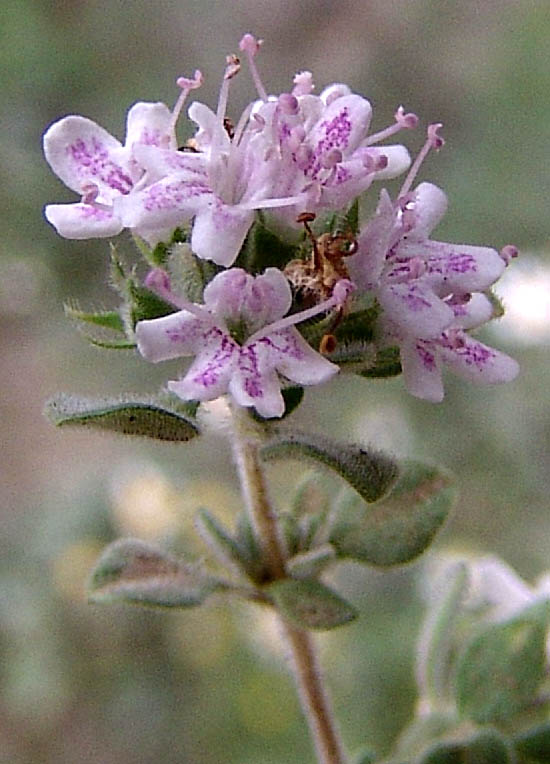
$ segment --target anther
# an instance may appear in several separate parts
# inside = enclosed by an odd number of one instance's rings
[[[314,89],[312,73],[308,71],[303,71],[296,74],[293,80],[294,86],[292,93],[294,96],[309,95]]]
[[[267,102],[268,98],[267,93],[261,79],[255,63],[254,58],[258,52],[263,41],[256,38],[252,35],[247,33],[241,39],[239,45],[239,49],[246,53],[251,74],[258,93],[262,101]]]
[[[510,244],[505,246],[500,250],[499,254],[502,259],[505,263],[506,266],[508,266],[512,258],[517,258],[519,254],[519,249],[515,246]]]

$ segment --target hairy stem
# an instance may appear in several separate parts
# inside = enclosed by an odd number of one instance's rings
[[[254,429],[247,412],[234,406],[233,413],[235,455],[244,499],[251,523],[272,581],[286,576],[285,566],[287,554],[276,514],[269,500],[266,481],[258,453],[261,442],[258,431]],[[292,625],[281,618],[282,631],[289,649],[289,659],[301,704],[315,748],[319,764],[346,764],[346,756],[337,730],[332,707],[324,685],[312,636],[307,632]]]

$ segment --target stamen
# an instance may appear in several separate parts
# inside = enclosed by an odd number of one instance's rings
[[[262,82],[254,60],[255,55],[257,54],[263,41],[256,39],[252,34],[245,34],[242,38],[239,44],[239,49],[246,53],[252,77],[260,98],[266,103],[268,99],[268,95]]]
[[[403,107],[400,105],[395,114],[395,123],[380,131],[369,136],[364,145],[368,146],[390,137],[403,129],[415,129],[419,120],[417,115],[411,112],[409,113],[405,113]]]
[[[204,321],[209,314],[205,307],[192,303],[177,295],[172,292],[168,274],[162,268],[155,268],[148,273],[144,281],[144,285],[153,292],[164,300],[172,304],[179,309],[184,310],[196,316]]]
[[[442,127],[442,123],[431,123],[427,129],[427,139],[424,145],[420,151],[411,167],[398,196],[401,197],[408,193],[417,174],[423,162],[431,149],[438,150],[444,145],[444,139],[436,133]]]
[[[314,86],[312,73],[308,71],[303,71],[296,74],[293,80],[295,86],[292,91],[292,95],[296,96],[307,95],[314,91]]]
[[[369,173],[376,172],[385,169],[388,165],[388,159],[387,155],[371,152],[366,152],[362,160],[363,164]]]
[[[92,183],[88,183],[82,187],[82,192],[81,202],[84,204],[93,205],[97,198],[99,194],[99,188],[96,184]]]
[[[196,69],[193,78],[180,77],[175,81],[179,88],[182,88],[172,112],[171,118],[168,127],[168,135],[172,135],[175,130],[176,124],[186,99],[191,91],[199,88],[203,82],[203,76],[199,69]]]
[[[505,263],[506,266],[508,266],[511,260],[511,259],[519,257],[519,251],[517,247],[510,244],[505,246],[500,250],[499,254]]]
[[[306,310],[293,314],[260,329],[256,332],[247,340],[247,344],[268,335],[282,330],[313,317],[317,315],[342,306],[356,286],[347,279],[341,279],[334,285],[331,297],[324,301]]]
[[[321,160],[321,164],[324,168],[328,169],[332,169],[337,164],[342,161],[343,156],[341,151],[337,148],[333,148],[322,156]]]
[[[229,83],[231,79],[237,75],[240,70],[240,62],[237,56],[231,55],[226,56],[226,66],[220,91],[217,109],[217,116],[219,121],[223,126],[223,121],[225,117],[229,91]]]

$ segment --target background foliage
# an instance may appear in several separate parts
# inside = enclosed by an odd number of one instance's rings
[[[550,68],[546,59],[550,20],[545,0],[395,0],[325,1],[240,0],[236,3],[147,1],[7,0],[1,14],[2,123],[0,200],[4,209],[0,293],[2,366],[2,455],[0,566],[0,761],[15,764],[147,764],[151,762],[263,764],[309,760],[310,750],[272,623],[252,607],[227,608],[214,598],[201,610],[177,615],[87,605],[83,593],[86,574],[104,544],[122,534],[189,545],[192,512],[201,506],[219,510],[229,523],[239,500],[224,439],[216,433],[180,447],[121,440],[87,432],[57,431],[41,417],[42,401],[58,390],[110,395],[123,390],[154,391],[168,374],[128,353],[99,352],[83,341],[63,317],[62,301],[72,295],[85,304],[106,305],[107,243],[62,241],[41,217],[43,203],[73,199],[50,172],[41,155],[40,136],[47,125],[67,112],[87,115],[122,138],[126,108],[136,100],[176,100],[175,77],[199,67],[207,77],[200,99],[214,104],[225,54],[234,51],[243,31],[266,38],[259,65],[271,92],[285,90],[296,70],[311,68],[318,86],[342,79],[374,102],[376,129],[385,126],[400,102],[427,121],[442,120],[448,146],[425,165],[421,178],[442,184],[450,197],[450,211],[437,237],[499,247],[513,241],[523,252],[501,288],[511,311],[489,338],[522,363],[520,379],[500,389],[476,389],[448,378],[445,403],[435,406],[407,397],[401,381],[336,380],[315,396],[310,393],[297,415],[310,428],[388,448],[399,456],[435,459],[458,474],[462,499],[430,555],[446,547],[498,553],[529,579],[550,566],[549,392],[545,382],[550,334],[548,212],[550,128]],[[415,695],[412,664],[414,643],[422,614],[421,561],[400,570],[381,571],[350,565],[338,573],[338,587],[362,614],[347,628],[318,636],[346,741],[353,747],[366,743],[383,753],[412,712]],[[289,465],[269,467],[281,507],[288,501]],[[252,91],[246,73],[235,81],[233,109],[236,116]],[[424,141],[420,131],[410,139],[413,150]]]

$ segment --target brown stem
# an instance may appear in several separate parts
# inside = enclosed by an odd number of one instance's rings
[[[247,412],[235,407],[233,411],[235,453],[243,495],[256,538],[262,549],[268,570],[272,579],[284,578],[286,574],[285,566],[287,553],[280,531],[276,515],[269,500],[265,476],[259,460],[260,441],[258,432],[253,430]],[[346,756],[337,730],[332,707],[324,685],[312,636],[307,632],[292,625],[281,617],[282,630],[290,651],[290,662],[302,708],[313,740],[319,764],[346,764]]]

